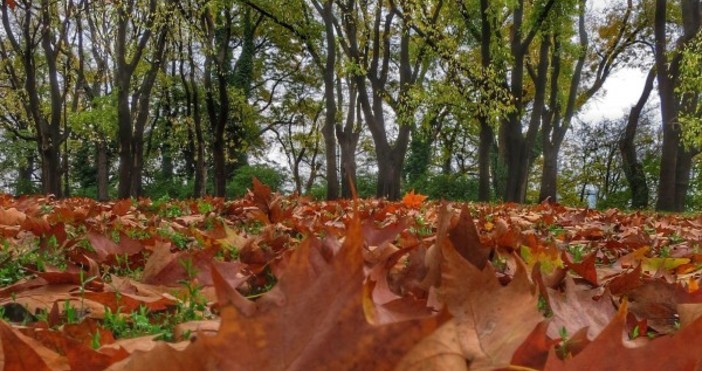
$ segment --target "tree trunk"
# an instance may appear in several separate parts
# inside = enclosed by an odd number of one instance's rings
[[[494,131],[490,125],[489,118],[484,110],[479,110],[480,114],[478,118],[480,123],[480,138],[478,152],[479,174],[478,200],[484,202],[489,202],[490,198],[490,154],[494,139]],[[481,62],[485,78],[492,63],[492,57],[490,49],[492,36],[492,26],[490,16],[488,0],[480,0],[481,14]]]
[[[97,195],[98,201],[105,201],[109,200],[108,185],[109,180],[108,175],[108,171],[109,163],[108,165],[107,146],[105,140],[102,138],[96,142],[97,172]]]
[[[357,124],[357,120],[361,120],[360,105],[358,101],[358,91],[354,83],[349,80],[349,97],[348,110],[345,124],[343,128],[338,123],[336,126],[336,134],[340,149],[341,155],[341,196],[346,199],[353,198],[352,189],[356,189],[357,177],[356,150],[360,135],[361,125]],[[341,90],[339,87],[339,101],[341,101]]]
[[[18,176],[17,181],[15,187],[15,194],[20,195],[33,193],[35,192],[32,178],[34,173],[34,167],[35,159],[34,155],[28,155],[26,161],[26,163],[18,166]]]
[[[676,173],[675,196],[674,205],[675,211],[681,212],[685,210],[686,199],[690,181],[690,174],[692,167],[692,159],[699,151],[695,151],[687,150],[681,146],[678,153],[678,158],[676,162]]]
[[[195,165],[195,173],[193,197],[198,198],[204,197],[206,193],[207,171],[205,146],[205,142],[203,134],[199,94],[195,84],[194,71],[194,65],[191,65],[191,76],[190,74],[191,85],[193,89],[193,119],[195,135],[196,160]]]
[[[226,125],[225,134],[225,143],[228,159],[226,166],[226,176],[227,180],[231,179],[237,169],[248,164],[248,157],[246,149],[250,134],[246,131],[245,124],[248,101],[251,95],[251,90],[253,79],[256,47],[254,38],[256,27],[252,21],[251,8],[247,7],[243,9],[243,19],[241,43],[241,49],[229,79],[229,85],[243,98],[233,102]],[[231,60],[232,56],[227,56],[227,60]]]
[[[491,198],[490,166],[491,158],[491,152],[494,140],[494,134],[491,126],[484,121],[481,121],[480,126],[480,139],[478,151],[479,180],[478,195],[478,200],[482,202],[488,202]]]
[[[666,28],[667,0],[656,0],[655,7],[655,23],[654,27],[656,64],[658,84],[663,130],[663,142],[659,181],[658,199],[656,207],[659,210],[675,211],[675,192],[676,188],[675,179],[677,164],[677,152],[679,144],[679,135],[674,124],[677,116],[673,82],[669,72],[667,52]]]
[[[333,0],[327,0],[324,4],[322,16],[324,21],[327,52],[326,55],[326,61],[323,74],[324,82],[325,116],[325,122],[322,130],[325,146],[326,172],[327,184],[327,200],[333,200],[339,198],[339,183],[337,161],[337,146],[335,134],[337,110],[335,99],[335,89],[336,43],[333,22],[333,15],[332,10]],[[342,179],[344,178],[342,166]]]
[[[129,45],[127,28],[132,16],[133,4],[120,4],[117,8],[117,30],[115,44],[115,84],[117,91],[117,110],[119,153],[120,158],[118,196],[120,198],[138,197],[142,190],[143,149],[144,145],[143,138],[145,125],[150,113],[150,103],[152,89],[163,59],[168,34],[165,24],[159,24],[155,45],[151,45],[151,63],[137,89],[134,93],[131,87],[137,65],[141,60],[153,33],[154,20],[156,16],[158,1],[150,0],[144,30],[135,42],[135,46]],[[132,55],[131,60],[127,60],[128,55]]]
[[[673,211],[683,211],[684,202],[688,188],[691,154],[686,152],[681,141],[681,134],[677,120],[681,109],[686,110],[685,106],[681,106],[680,98],[676,92],[676,85],[679,80],[679,69],[682,56],[681,49],[696,36],[700,29],[700,0],[681,0],[681,5],[683,20],[683,35],[676,46],[675,53],[668,49],[666,34],[667,16],[667,8],[668,2],[664,0],[656,0],[654,21],[655,55],[663,131],[663,144],[659,180],[658,200],[656,206],[656,210]]]
[[[208,10],[203,17],[203,23],[208,41],[208,45],[211,49],[205,57],[205,73],[204,80],[206,108],[213,134],[212,145],[212,153],[214,169],[214,196],[219,197],[226,197],[227,172],[226,159],[225,130],[230,109],[230,101],[228,91],[230,68],[230,52],[229,44],[232,33],[232,16],[228,10],[223,14],[225,25],[216,25],[212,15]]]
[[[656,74],[655,68],[652,68],[648,74],[645,85],[639,100],[631,109],[623,135],[619,141],[619,148],[621,152],[623,169],[631,191],[632,208],[639,209],[644,209],[648,207],[649,197],[649,192],[644,170],[642,164],[638,161],[635,144],[635,138],[641,113],[652,91]]]

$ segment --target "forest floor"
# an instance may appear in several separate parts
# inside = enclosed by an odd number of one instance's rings
[[[88,199],[51,200],[46,198],[0,196],[0,363],[7,369],[173,369],[465,369],[467,364],[472,369],[700,369],[702,353],[688,344],[702,344],[702,216],[588,210],[547,204],[526,206],[431,202],[411,193],[400,202],[373,200],[315,202],[303,197],[279,196],[258,182],[244,199],[229,201],[211,198],[196,200],[125,200],[101,203]]]

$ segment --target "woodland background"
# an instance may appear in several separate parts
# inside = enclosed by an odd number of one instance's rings
[[[632,207],[676,211],[700,209],[702,202],[699,150],[702,143],[699,100],[702,87],[702,37],[700,33],[700,0],[635,0],[600,2],[581,0],[251,0],[173,1],[3,0],[0,37],[0,188],[14,194],[36,193],[97,198],[241,196],[255,176],[275,188],[330,199],[350,196],[353,182],[360,195],[397,199],[407,190],[457,200],[533,202],[549,199],[580,206],[595,196],[597,207]],[[585,104],[602,93],[602,85],[620,68],[638,68],[649,73],[637,104],[621,119],[586,121],[579,115]]]

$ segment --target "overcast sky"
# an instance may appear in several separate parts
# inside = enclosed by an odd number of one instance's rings
[[[638,101],[645,83],[646,76],[649,71],[631,68],[626,68],[616,71],[609,77],[598,94],[589,101],[588,101],[579,114],[579,118],[585,122],[590,122],[602,119],[616,119],[628,114],[632,106]],[[607,5],[621,2],[625,4],[625,0],[592,0],[588,1],[591,11],[602,12]],[[649,104],[659,101],[657,91],[654,90],[649,98]]]
[[[584,106],[579,116],[583,121],[588,122],[595,121],[601,119],[615,119],[624,116],[639,99],[645,83],[647,72],[637,69],[627,68],[614,72],[608,79],[599,93],[589,101]],[[657,92],[653,91],[649,99],[649,103],[658,100]]]

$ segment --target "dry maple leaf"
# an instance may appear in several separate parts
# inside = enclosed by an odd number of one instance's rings
[[[469,363],[471,369],[491,369],[508,366],[515,352],[543,318],[537,308],[537,298],[533,291],[523,264],[519,264],[512,282],[505,287],[500,284],[491,265],[486,265],[484,269],[480,270],[463,258],[447,240],[442,247],[443,260],[441,268],[442,278],[440,290],[449,311],[455,318],[445,324],[435,333],[418,344],[401,362],[397,369],[411,370],[467,369]]]
[[[319,244],[309,239],[296,250],[275,288],[258,299],[256,312],[247,317],[232,305],[226,305],[221,308],[222,323],[217,336],[199,336],[182,352],[162,343],[150,352],[136,352],[128,359],[113,366],[112,369],[141,370],[167,369],[172,371],[213,369],[232,370],[309,370],[332,369],[380,370],[393,368],[397,362],[412,346],[439,326],[440,319],[434,318],[417,321],[409,321],[376,327],[369,325],[363,314],[362,301],[363,263],[361,252],[363,244],[358,220],[354,220],[349,228],[343,247],[330,261],[326,261]]]
[[[564,294],[552,289],[547,289],[550,307],[553,313],[548,332],[551,338],[559,338],[559,331],[565,328],[568,334],[573,334],[586,327],[588,336],[591,340],[604,329],[610,322],[616,313],[616,309],[612,302],[611,294],[606,290],[602,295],[602,290],[579,287],[570,276],[566,276]]]
[[[702,352],[694,345],[702,343],[702,316],[673,335],[668,335],[657,338],[642,346],[634,347],[622,339],[626,337],[625,330],[628,305],[625,301],[612,321],[593,341],[574,357],[565,361],[558,359],[554,350],[550,351],[545,370],[690,370],[702,370]]]
[[[405,194],[402,200],[402,204],[409,208],[419,208],[424,201],[426,200],[428,196],[423,195],[419,194],[416,194],[414,190],[411,190],[411,191]]]
[[[0,321],[0,368],[7,371],[14,371],[35,370],[40,371],[47,370],[68,370],[69,366],[66,358],[59,355],[45,347],[35,340],[22,334],[8,325],[4,321]]]

